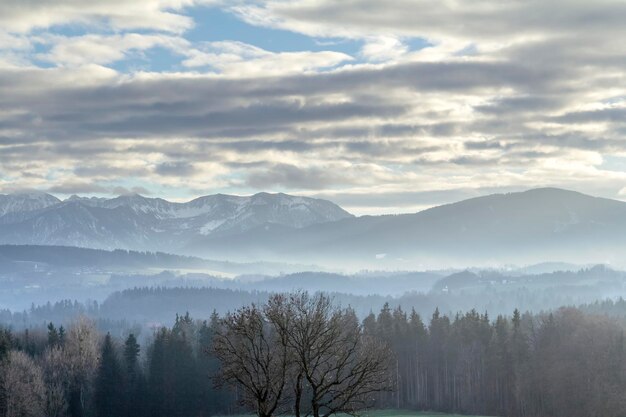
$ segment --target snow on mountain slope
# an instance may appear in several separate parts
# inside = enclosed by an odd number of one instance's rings
[[[478,263],[534,263],[557,259],[567,262],[611,262],[623,260],[626,249],[626,202],[597,198],[570,191],[546,188],[517,193],[489,195],[437,207],[414,214],[354,217],[330,201],[278,194],[261,193],[247,197],[212,195],[181,203],[133,195],[109,199],[73,198],[47,206],[52,199],[41,197],[21,206],[13,200],[11,211],[0,217],[0,243],[71,245],[106,249],[115,248],[173,252],[231,259],[289,260],[323,263],[327,260],[349,261],[360,267],[378,266],[385,262],[413,262],[417,265],[439,262],[444,265]],[[20,207],[27,211],[16,211]]]
[[[110,199],[71,197],[63,202],[51,196],[38,204],[17,204],[18,198],[14,197],[11,205],[6,205],[6,215],[0,217],[0,243],[43,244],[68,245],[109,249],[118,248],[173,251],[184,246],[198,236],[234,234],[268,223],[277,224],[291,228],[299,228],[350,217],[351,215],[336,205],[328,201],[278,194],[261,193],[248,197],[217,195],[201,197],[186,203],[171,202],[158,198],[149,198],[138,195],[128,195]]]
[[[19,193],[6,195],[0,194],[0,217],[10,213],[27,212],[37,210],[44,209],[53,205],[60,203],[60,200],[53,196],[45,193],[35,192],[29,193]]]
[[[340,260],[362,266],[370,262],[379,266],[386,262],[414,262],[417,266],[430,262],[439,266],[483,263],[490,264],[529,264],[557,259],[567,262],[585,262],[594,263],[623,261],[626,250],[626,202],[594,197],[571,191],[552,188],[544,188],[515,193],[489,195],[436,207],[412,214],[350,218],[331,223],[322,223],[299,229],[288,229],[276,227],[258,227],[242,233],[223,236],[210,235],[197,240],[187,247],[189,253],[199,254],[208,253],[234,259],[256,257],[266,259],[292,259],[299,262],[304,259],[321,264],[327,260]]]

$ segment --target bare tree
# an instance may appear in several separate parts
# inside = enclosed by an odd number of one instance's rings
[[[306,393],[304,373],[297,357],[297,352],[291,345],[289,332],[292,327],[293,317],[292,308],[288,294],[275,294],[264,307],[264,313],[267,320],[272,323],[275,329],[279,332],[281,341],[287,349],[288,359],[291,365],[289,369],[288,377],[292,387],[292,391],[288,395],[293,402],[292,411],[296,417],[301,417],[301,412],[303,397]]]
[[[352,414],[374,401],[374,394],[391,389],[390,367],[391,352],[386,345],[364,334],[356,316],[351,309],[341,309],[333,305],[332,300],[327,296],[320,294],[310,297],[305,291],[288,295],[276,295],[270,299],[266,308],[266,315],[281,333],[298,366],[298,371],[294,385],[296,393],[294,410],[297,416],[301,415],[302,383],[306,381],[306,387],[310,393],[310,413],[315,417],[326,417],[340,412]]]
[[[68,407],[67,400],[67,395],[69,391],[70,370],[66,355],[61,346],[51,346],[44,354],[42,360],[42,364],[46,386],[46,415],[49,417],[62,417],[66,415]]]
[[[3,384],[6,397],[6,417],[40,417],[44,415],[46,396],[46,391],[42,371],[40,367],[26,354],[20,351],[11,351],[8,356],[8,360],[4,366]]]
[[[213,352],[220,361],[221,365],[218,381],[240,386],[244,390],[243,402],[254,409],[260,417],[271,417],[285,401],[285,389],[290,366],[287,346],[281,338],[281,334],[266,320],[262,311],[253,305],[249,307],[244,307],[222,319],[213,341]]]
[[[80,317],[70,327],[64,350],[65,358],[65,362],[69,369],[69,373],[71,377],[70,400],[76,406],[80,407],[81,411],[86,409],[88,399],[91,393],[92,385],[96,370],[99,364],[99,335],[94,323],[90,320],[84,317]]]

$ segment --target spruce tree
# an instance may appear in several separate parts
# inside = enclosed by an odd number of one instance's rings
[[[140,350],[140,346],[137,341],[136,337],[131,333],[126,340],[124,348],[124,357],[126,369],[129,375],[137,371],[138,363],[138,359]]]
[[[59,345],[64,345],[66,337],[66,333],[64,327],[62,326],[60,326],[58,330],[58,334],[59,338],[58,337]]]
[[[99,417],[114,417],[120,415],[120,407],[123,391],[123,382],[121,368],[116,355],[111,336],[108,332],[104,340],[101,351],[101,358],[95,381],[95,399],[96,415]]]
[[[125,382],[124,415],[130,417],[136,417],[140,416],[143,409],[143,402],[145,395],[145,386],[143,376],[138,362],[140,350],[140,346],[137,341],[136,337],[131,333],[127,338],[124,345],[124,358]]]
[[[47,327],[48,331],[48,345],[51,347],[55,347],[59,345],[59,334],[57,330],[52,322],[50,322]]]
[[[149,412],[152,417],[167,417],[172,415],[172,402],[169,394],[173,385],[169,374],[167,365],[168,359],[168,353],[167,346],[170,333],[167,329],[163,328],[156,333],[155,338],[149,349],[148,358],[148,396]]]

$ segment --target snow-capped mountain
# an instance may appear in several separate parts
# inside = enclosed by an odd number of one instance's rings
[[[0,217],[10,213],[20,213],[43,209],[54,205],[60,203],[59,199],[49,194],[38,192],[32,192],[28,193],[20,193],[5,195],[0,193]]]
[[[63,202],[48,194],[39,194],[37,202],[19,205],[18,201],[31,201],[19,196],[5,196],[11,203],[0,218],[0,243],[67,245],[108,249],[119,248],[147,250],[177,251],[199,237],[208,236],[222,236],[239,233],[261,226],[273,224],[295,229],[351,217],[349,213],[329,201],[278,194],[261,193],[246,197],[225,195],[221,194],[201,197],[186,203],[171,202],[158,198],[149,198],[138,195],[127,195],[111,199],[71,197]]]
[[[326,264],[330,262],[364,268],[404,265],[408,268],[418,265],[497,264],[525,264],[557,259],[565,262],[622,263],[626,252],[626,202],[593,197],[571,191],[547,188],[515,193],[490,195],[436,207],[413,214],[354,217],[330,201],[278,194],[261,193],[248,197],[212,195],[181,203],[134,195],[103,199],[73,197],[61,202],[50,196],[38,196],[36,200],[15,198],[7,213],[0,217],[0,244],[70,245],[102,249],[125,249],[160,251],[239,261],[262,260]],[[15,201],[28,201],[23,211],[16,211],[19,206]]]
[[[571,191],[552,188],[544,188],[515,193],[489,195],[440,206],[412,214],[356,217],[297,229],[288,229],[273,225],[223,237],[207,236],[188,245],[188,253],[200,254],[204,253],[236,259],[240,256],[254,256],[265,259],[288,259],[321,263],[328,261],[343,262],[358,266],[436,265],[441,266],[476,264],[528,264],[557,259],[565,262],[623,263],[626,252],[626,202],[594,197]]]

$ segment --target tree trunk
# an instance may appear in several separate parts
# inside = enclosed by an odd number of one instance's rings
[[[300,413],[302,392],[302,373],[298,374],[297,379],[295,386],[295,400],[294,411],[295,417],[300,417]]]

